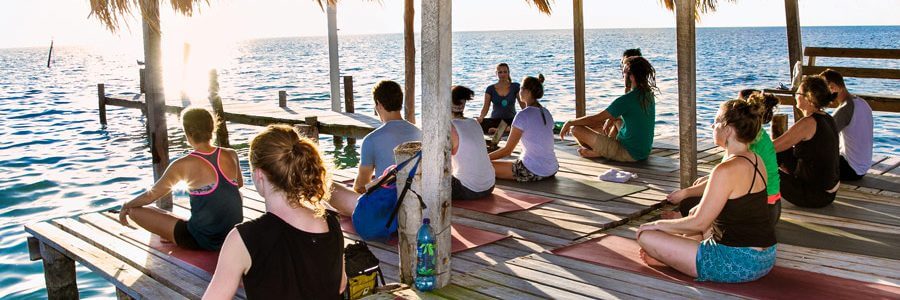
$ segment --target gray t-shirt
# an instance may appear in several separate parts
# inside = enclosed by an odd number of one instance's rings
[[[557,159],[554,150],[554,132],[553,134],[554,121],[550,113],[546,108],[530,106],[517,113],[512,124],[513,127],[522,130],[521,144],[524,149],[521,160],[527,169],[536,175],[541,176],[550,176],[556,173],[559,167]]]
[[[404,142],[421,140],[421,130],[412,124],[405,120],[393,120],[385,123],[368,134],[364,139],[361,146],[360,162],[360,166],[375,166],[375,171],[374,175],[377,177],[381,176],[386,168],[395,164],[394,157],[394,148]]]
[[[840,154],[848,163],[858,175],[862,175],[866,174],[872,163],[873,145],[873,116],[871,108],[866,101],[854,95],[852,98],[845,102],[834,111],[834,118],[839,134],[840,144],[839,142]]]

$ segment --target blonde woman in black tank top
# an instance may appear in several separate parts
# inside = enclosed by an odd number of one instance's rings
[[[649,263],[659,261],[701,281],[730,282],[744,282],[758,279],[770,271],[775,262],[775,243],[774,226],[770,223],[766,192],[766,171],[761,159],[748,149],[748,144],[754,140],[760,129],[762,109],[756,105],[734,99],[723,104],[717,115],[714,127],[715,144],[725,149],[725,156],[730,158],[714,168],[697,209],[684,218],[651,222],[641,226],[637,234],[637,240],[642,248],[641,257]],[[714,226],[721,231],[704,239],[704,235]]]

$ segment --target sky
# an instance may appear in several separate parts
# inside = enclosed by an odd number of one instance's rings
[[[327,34],[326,14],[311,0],[210,0],[210,5],[202,4],[199,12],[192,18],[175,15],[166,1],[162,1],[161,10],[164,38],[189,40],[201,38],[237,41],[258,38],[302,36],[322,36]],[[130,17],[129,26],[116,33],[110,33],[97,19],[89,17],[89,0],[0,0],[0,48],[31,47],[47,47],[52,38],[59,45],[140,45],[141,38],[140,21]],[[453,31],[468,31],[558,29],[572,29],[572,1],[556,0],[553,5],[553,14],[549,16],[541,14],[523,0],[454,0],[453,5]],[[900,25],[900,0],[800,0],[800,26],[864,25]],[[584,3],[584,28],[653,28],[674,27],[674,14],[661,6],[657,0],[601,1],[589,0]],[[366,1],[362,0],[344,0],[338,5],[337,20],[341,35],[398,33],[403,31],[403,0]],[[703,17],[697,27],[785,26],[784,0],[739,0],[735,3],[719,0],[719,10]],[[420,26],[419,19],[421,12],[416,11],[416,28]]]

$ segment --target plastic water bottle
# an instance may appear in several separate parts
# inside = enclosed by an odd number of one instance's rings
[[[415,284],[415,288],[420,291],[430,291],[434,289],[435,281],[434,271],[435,265],[435,257],[434,253],[435,247],[434,242],[434,238],[430,224],[430,219],[425,218],[418,232],[417,241],[417,260]]]

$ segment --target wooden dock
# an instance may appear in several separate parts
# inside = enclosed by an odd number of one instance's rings
[[[480,299],[609,298],[746,298],[740,295],[585,262],[554,254],[550,250],[606,235],[614,235],[632,239],[639,224],[655,219],[664,205],[665,195],[678,187],[677,152],[674,140],[657,141],[650,159],[645,163],[628,165],[578,158],[571,141],[557,141],[561,167],[559,183],[564,189],[547,186],[526,186],[504,181],[497,184],[500,189],[548,197],[553,201],[525,210],[500,214],[491,214],[460,208],[453,209],[453,223],[509,236],[499,241],[452,254],[452,285],[430,293],[421,293],[408,289],[377,295],[372,298]],[[860,281],[900,289],[900,229],[900,157],[879,157],[867,177],[890,184],[886,186],[843,185],[833,206],[817,210],[797,208],[785,203],[778,229],[779,246],[777,266]],[[27,225],[25,230],[34,236],[29,242],[33,260],[44,258],[50,292],[64,292],[74,287],[59,283],[74,275],[74,261],[78,262],[114,283],[121,294],[136,298],[200,298],[211,277],[208,272],[151,247],[152,236],[141,229],[119,225],[114,214],[99,212]],[[396,246],[380,243],[369,243],[371,250],[380,259],[387,281],[399,281],[398,255]],[[264,214],[263,199],[251,188],[244,188],[244,218],[251,219]],[[612,167],[638,173],[638,178],[626,184],[600,182],[595,177]],[[721,158],[720,149],[700,144],[701,174],[708,172]],[[175,199],[175,214],[189,216],[188,200]],[[353,179],[352,171],[339,170],[333,175],[336,182]],[[344,233],[347,244],[359,238],[354,234]],[[830,289],[843,289],[839,286],[823,287]]]

